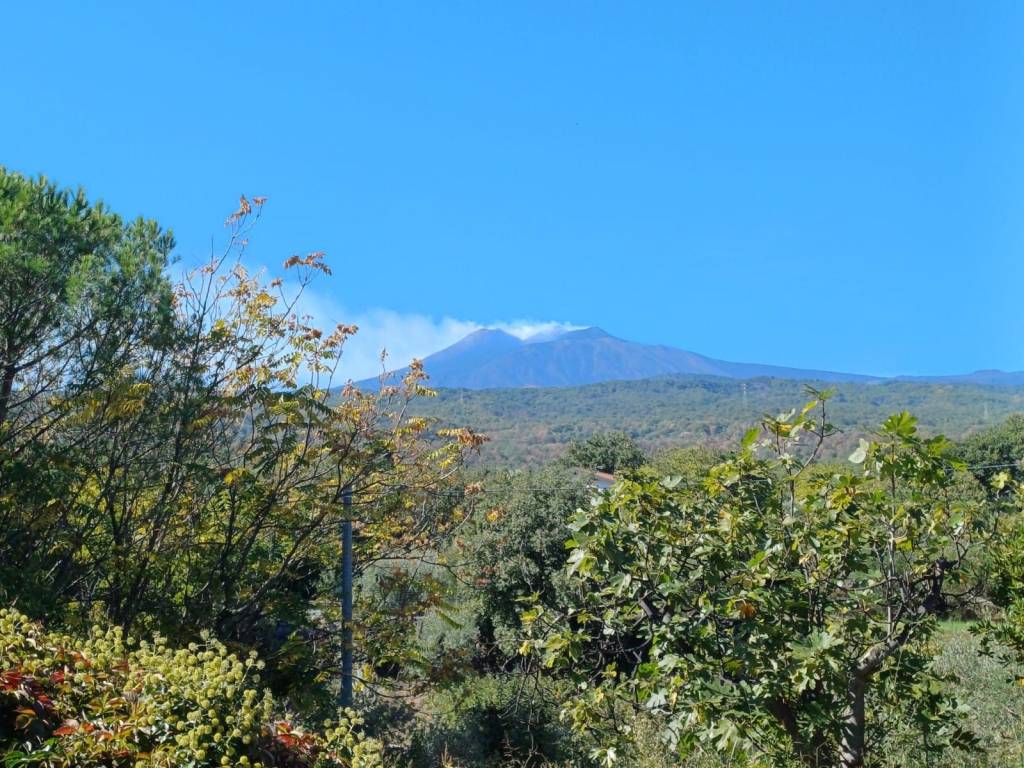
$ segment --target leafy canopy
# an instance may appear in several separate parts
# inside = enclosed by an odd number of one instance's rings
[[[580,441],[575,441],[567,448],[562,461],[569,466],[579,467],[601,472],[612,473],[635,470],[646,462],[646,455],[626,433],[599,433]]]
[[[343,325],[324,333],[296,309],[302,292],[316,276],[329,270],[320,252],[286,259],[289,283],[248,273],[243,254],[264,201],[243,199],[229,221],[225,249],[172,285],[165,271],[168,240],[153,223],[126,224],[105,209],[44,182],[0,173],[0,273],[15,278],[0,281],[0,368],[4,373],[0,425],[0,594],[33,616],[80,632],[100,620],[132,631],[154,630],[187,642],[210,630],[219,640],[256,651],[271,664],[266,677],[272,688],[306,711],[329,708],[343,639],[337,596],[343,521],[354,520],[357,541],[358,623],[353,629],[367,681],[377,665],[411,655],[417,616],[434,600],[438,587],[407,565],[444,540],[453,525],[452,504],[440,503],[465,455],[482,441],[468,430],[438,429],[430,419],[408,415],[410,402],[430,395],[418,364],[398,384],[369,395],[339,381],[340,353],[355,328]],[[395,604],[380,601],[381,592],[415,596]],[[356,501],[349,510],[343,501],[349,491]]]
[[[577,603],[564,616],[539,604],[523,615],[533,629],[523,651],[536,651],[546,668],[571,676],[579,685],[565,712],[580,731],[603,730],[629,736],[630,720],[619,717],[622,706],[635,706],[660,719],[667,735],[685,751],[699,743],[781,761],[795,759],[813,766],[861,766],[896,722],[912,724],[932,749],[944,744],[971,745],[971,737],[957,725],[957,707],[931,666],[931,639],[940,603],[962,588],[964,557],[990,530],[984,507],[960,501],[952,491],[955,471],[944,438],[921,438],[912,417],[903,412],[887,420],[872,443],[863,442],[852,458],[858,469],[824,474],[808,473],[833,429],[826,417],[826,393],[820,393],[800,411],[765,419],[762,432],[749,432],[738,455],[714,467],[699,484],[634,477],[619,483],[573,519],[567,571],[576,587]]]

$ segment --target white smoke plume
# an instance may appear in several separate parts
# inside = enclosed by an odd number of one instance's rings
[[[309,314],[320,328],[330,329],[338,323],[356,324],[360,331],[347,341],[338,378],[359,380],[375,376],[381,372],[381,350],[387,350],[386,368],[391,370],[403,367],[414,358],[423,358],[456,342],[473,332],[485,328],[499,329],[523,339],[536,335],[570,331],[583,327],[568,322],[524,320],[485,322],[419,314],[408,314],[382,308],[352,313],[320,293],[308,292],[301,299],[302,311]]]

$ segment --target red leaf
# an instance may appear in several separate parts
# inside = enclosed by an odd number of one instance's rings
[[[286,733],[281,733],[276,736],[276,740],[282,744],[289,747],[294,746],[298,741],[298,739],[290,734]]]

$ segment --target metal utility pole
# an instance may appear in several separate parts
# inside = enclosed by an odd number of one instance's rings
[[[353,643],[352,620],[353,566],[353,539],[351,514],[352,498],[351,486],[346,485],[341,493],[345,517],[342,530],[342,540],[343,553],[341,594],[343,626],[342,638],[343,642],[342,675],[340,701],[342,707],[351,707],[353,702]]]

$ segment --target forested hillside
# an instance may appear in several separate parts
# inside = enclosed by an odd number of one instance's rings
[[[719,448],[734,445],[748,427],[762,416],[787,411],[805,395],[803,382],[777,379],[734,380],[714,377],[675,376],[637,381],[612,382],[573,388],[470,390],[440,390],[437,398],[418,401],[420,412],[448,422],[468,425],[492,437],[479,460],[500,466],[539,465],[558,456],[572,440],[607,431],[628,433],[649,451],[669,446],[700,444]],[[828,449],[834,455],[840,455],[893,411],[910,410],[919,418],[922,431],[959,438],[1001,421],[1009,414],[1024,410],[1024,388],[990,387],[975,385],[889,381],[873,383],[814,383],[817,387],[834,389],[835,395],[829,402],[830,417],[843,432]]]

